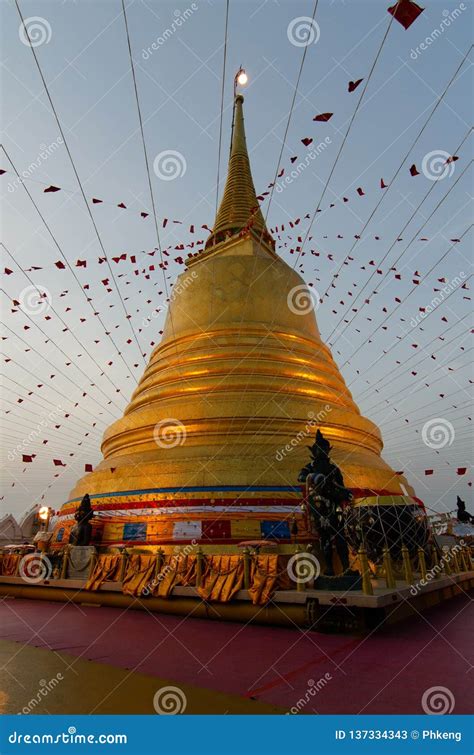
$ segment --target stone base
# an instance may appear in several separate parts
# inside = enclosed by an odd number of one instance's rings
[[[97,549],[93,546],[70,546],[68,555],[67,574],[67,578],[78,579],[87,579],[89,575],[92,561],[97,556]]]
[[[343,591],[357,590],[362,591],[362,579],[360,575],[351,575],[328,577],[330,576],[321,575],[315,582],[313,589],[318,590]]]

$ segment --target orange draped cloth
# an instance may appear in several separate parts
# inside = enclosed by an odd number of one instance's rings
[[[5,576],[15,576],[17,568],[18,563],[20,559],[20,554],[9,554],[3,556],[1,563],[1,574]]]
[[[215,555],[207,558],[205,571],[203,576],[202,585],[198,589],[198,593],[200,597],[207,601],[211,601],[226,602],[230,601],[243,586],[244,574],[243,558],[239,555],[225,555],[219,556]]]
[[[116,581],[118,578],[122,561],[122,556],[119,554],[101,554],[98,557],[93,569],[92,573],[85,586],[85,589],[94,591],[99,590],[102,584],[106,581]]]
[[[251,585],[249,589],[249,595],[254,605],[264,605],[269,602],[275,590],[279,588],[289,588],[289,577],[286,571],[286,565],[287,559],[276,554],[263,554],[255,557],[252,563],[251,576]]]
[[[156,555],[152,554],[131,554],[128,558],[122,585],[122,593],[134,596],[140,596],[145,588],[150,589],[150,585],[153,584],[156,565]]]
[[[167,556],[164,560],[161,570],[155,577],[152,592],[153,596],[158,596],[166,598],[170,595],[174,587],[180,585],[185,586],[195,584],[196,572],[196,555],[189,555],[178,554]]]

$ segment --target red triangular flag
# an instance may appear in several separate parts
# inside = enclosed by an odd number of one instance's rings
[[[318,122],[325,122],[329,121],[333,114],[334,113],[321,113],[323,114],[316,115],[313,119],[313,121]]]
[[[348,92],[350,93],[354,91],[360,84],[363,80],[363,78],[362,78],[355,81],[350,81],[348,85]]]
[[[393,6],[387,9],[390,14],[407,30],[414,22],[424,9],[419,6],[411,0],[398,0],[398,2]]]

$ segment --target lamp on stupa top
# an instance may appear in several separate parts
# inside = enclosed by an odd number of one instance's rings
[[[237,87],[239,86],[244,87],[248,82],[248,76],[244,68],[241,66],[234,76],[234,100],[237,93]]]
[[[420,510],[407,480],[394,472],[381,456],[383,445],[379,428],[360,412],[318,328],[311,291],[299,273],[276,253],[274,240],[262,215],[253,180],[246,140],[241,92],[234,99],[235,124],[232,136],[227,178],[213,227],[203,250],[189,258],[174,288],[181,293],[171,298],[161,340],[150,356],[149,362],[124,414],[106,430],[102,444],[103,462],[78,482],[58,517],[54,534],[59,548],[63,532],[67,538],[75,511],[83,496],[89,492],[98,521],[94,536],[102,529],[102,546],[118,544],[177,545],[195,541],[204,546],[238,545],[241,541],[271,539],[280,545],[313,541],[301,504],[303,496],[297,473],[307,461],[307,442],[319,428],[331,445],[333,462],[339,467],[360,513],[379,510],[391,536],[400,538],[398,510],[411,519],[413,510]],[[299,531],[294,532],[293,514]],[[246,71],[239,69],[241,82]]]

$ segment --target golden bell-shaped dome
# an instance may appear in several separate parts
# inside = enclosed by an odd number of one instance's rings
[[[102,445],[104,459],[94,472],[82,478],[70,496],[74,500],[89,492],[96,510],[102,500],[115,502],[118,509],[133,514],[131,504],[146,518],[155,505],[157,528],[171,517],[185,526],[180,533],[196,531],[200,539],[206,518],[237,522],[235,528],[221,527],[216,542],[239,540],[246,533],[258,534],[254,520],[283,519],[299,502],[298,472],[308,462],[308,448],[318,427],[333,445],[332,460],[341,467],[346,485],[363,495],[407,495],[412,493],[403,477],[396,474],[381,457],[382,441],[378,427],[360,413],[326,345],[321,340],[315,316],[317,302],[302,278],[275,253],[273,243],[258,205],[246,149],[241,97],[236,99],[235,127],[227,183],[213,230],[204,251],[190,258],[173,289],[161,343],[157,346],[123,417],[107,428]],[[165,538],[181,539],[166,528]],[[191,523],[199,519],[202,528],[193,529]],[[247,530],[244,522],[252,520],[253,525]]]

